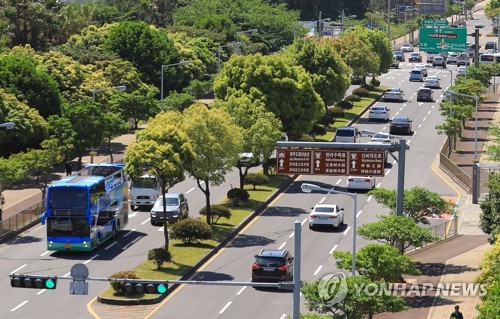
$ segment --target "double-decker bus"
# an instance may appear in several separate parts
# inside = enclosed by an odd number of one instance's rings
[[[91,164],[79,171],[48,186],[46,196],[46,209],[42,216],[42,224],[47,224],[47,244],[48,250],[65,251],[91,251],[109,239],[117,236],[118,232],[124,228],[128,222],[128,181],[124,172],[124,164]]]

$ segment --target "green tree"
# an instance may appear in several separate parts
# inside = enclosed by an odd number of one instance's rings
[[[480,206],[482,211],[480,217],[480,224],[481,230],[485,233],[490,235],[490,242],[495,242],[500,236],[500,174],[493,174],[490,175],[486,184],[490,191],[490,195]]]
[[[34,54],[27,49],[19,48],[14,48],[9,54],[0,56],[0,81],[5,92],[13,94],[20,98],[31,107],[37,109],[41,116],[45,118],[54,114],[59,114],[61,105],[61,97],[60,97],[57,83],[43,68],[39,67],[33,56]]]
[[[229,114],[219,109],[208,109],[205,105],[198,103],[186,109],[183,114],[182,129],[186,132],[192,143],[194,151],[197,156],[192,166],[188,169],[190,175],[196,179],[199,188],[205,194],[206,204],[206,218],[207,224],[211,224],[210,199],[210,186],[217,186],[221,184],[225,181],[225,176],[235,165],[238,160],[243,144],[243,139],[240,128],[232,121]]]
[[[471,80],[476,80],[480,82],[485,88],[489,87],[490,83],[491,77],[494,73],[494,66],[486,64],[480,64],[478,68],[471,66],[467,67],[466,73],[461,76],[457,77],[454,82],[455,85],[459,84],[463,84]]]
[[[372,285],[383,286],[382,282],[373,281],[363,276],[357,276],[344,278],[346,287],[338,290],[346,293],[345,298],[337,303],[330,302],[329,295],[332,288],[320,282],[304,283],[301,291],[306,301],[306,307],[311,311],[315,311],[322,314],[326,313],[330,314],[330,318],[341,319],[345,318],[354,319],[372,318],[374,314],[385,312],[400,312],[407,309],[404,299],[391,293],[386,294],[376,293],[369,293],[364,288],[368,285]]]
[[[364,276],[374,281],[395,282],[400,282],[402,274],[420,275],[420,273],[409,256],[405,255],[400,255],[398,249],[386,244],[368,244],[359,250],[356,254],[356,269],[360,275]],[[352,252],[347,252],[337,251],[332,254],[336,260],[336,265],[341,269],[351,270],[352,266]]]
[[[404,191],[404,201],[403,205],[404,209],[404,213],[415,221],[425,224],[429,223],[426,217],[451,212],[453,207],[452,203],[442,198],[439,194],[418,186]],[[397,194],[396,190],[390,190],[382,188],[378,188],[369,192],[369,195],[372,195],[377,202],[389,208],[394,213],[396,209]]]
[[[486,293],[481,296],[482,303],[476,306],[480,314],[477,318],[482,319],[495,318],[500,312],[500,241],[496,241],[489,251],[484,256],[480,266],[481,270],[481,273],[477,279],[478,283],[485,285]]]
[[[283,128],[291,139],[295,139],[310,131],[313,125],[324,113],[324,105],[320,97],[314,90],[311,79],[305,70],[299,66],[291,66],[287,59],[279,55],[265,56],[257,54],[248,56],[233,56],[224,66],[214,83],[214,90],[216,98],[227,102],[231,96],[240,97],[247,94],[251,101],[258,100],[264,103],[267,110],[271,112],[282,122]]]
[[[437,239],[428,229],[425,229],[416,224],[412,218],[405,216],[398,216],[391,214],[392,215],[379,216],[381,220],[377,222],[366,224],[358,227],[358,234],[364,238],[370,240],[375,240],[389,245],[398,249],[400,254],[403,254],[406,249],[411,246],[416,247],[420,247],[427,243],[431,243]]]
[[[310,38],[296,41],[291,45],[285,54],[292,60],[294,64],[301,65],[310,75],[312,79],[315,91],[320,95],[325,105],[328,106],[340,101],[344,96],[350,84],[349,74],[350,70],[339,55],[335,50],[330,39],[323,38],[321,39]]]
[[[493,124],[488,131],[488,135],[492,137],[491,142],[491,144],[487,145],[486,152],[491,160],[493,160],[499,162],[500,160],[500,126],[497,124]]]
[[[7,159],[0,157],[0,221],[2,218],[2,211],[5,200],[3,195],[3,191],[5,191],[8,186],[18,181],[22,180],[25,173],[24,170],[25,167],[18,157],[11,157]]]
[[[137,129],[140,121],[147,121],[151,117],[153,117],[159,113],[160,108],[151,91],[144,95],[141,90],[130,93],[123,93],[119,95],[115,95],[110,101],[110,109],[121,114],[122,119],[126,121],[132,120],[135,129]]]
[[[456,141],[461,132],[461,121],[455,118],[447,116],[444,123],[436,126],[437,131],[438,129],[438,134],[446,134],[448,137],[448,157],[450,157],[451,153],[456,147]]]
[[[111,163],[115,162],[114,161],[113,154],[111,144],[112,139],[123,134],[128,133],[129,129],[128,123],[124,121],[120,114],[108,112],[102,114],[103,127],[102,128],[104,138],[105,136],[107,148]]]
[[[137,140],[129,145],[125,152],[124,162],[126,163],[125,170],[127,174],[133,178],[139,177],[146,171],[157,178],[160,185],[163,196],[163,212],[166,216],[166,199],[165,195],[171,187],[185,179],[185,173],[187,168],[191,166],[194,160],[195,154],[189,137],[172,122],[175,118],[180,121],[181,114],[172,111],[170,112],[162,113],[150,121],[147,129],[136,133]],[[164,225],[165,248],[168,252],[169,244],[169,237],[168,232],[167,221],[165,218]]]

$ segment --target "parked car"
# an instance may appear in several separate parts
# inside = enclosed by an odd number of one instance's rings
[[[317,226],[332,226],[335,228],[339,228],[344,222],[344,209],[334,204],[316,204],[309,215],[309,228],[312,229]]]
[[[403,51],[397,50],[399,51],[393,51],[393,57],[394,59],[399,61],[400,62],[405,62],[405,55]]]
[[[433,90],[429,88],[420,88],[417,92],[417,101],[424,101],[422,100],[429,101],[433,101]]]
[[[378,106],[374,106],[370,109],[368,117],[368,121],[379,120],[388,121],[390,118],[389,110],[386,106],[382,106],[376,105]]]
[[[252,275],[251,282],[268,282],[291,281],[293,280],[293,261],[294,259],[290,252],[286,250],[275,250],[263,249],[255,256],[255,260],[252,266]]]
[[[397,59],[393,59],[393,62],[392,62],[390,67],[393,67],[397,69],[399,68],[399,61]]]
[[[400,51],[407,52],[413,52],[414,48],[412,44],[408,43],[403,43],[405,44],[402,44],[400,49],[402,50]]]
[[[428,76],[428,72],[427,67],[425,64],[419,64],[414,66],[414,69],[421,70],[424,77],[427,77]]]
[[[165,219],[169,222],[179,221],[185,218],[189,217],[189,209],[188,202],[183,193],[169,193],[165,195],[166,203],[166,217],[164,214],[163,207],[163,196],[159,196],[150,212],[151,223],[152,225],[163,224]]]
[[[442,56],[435,56],[432,62],[433,67],[435,67],[439,66],[443,68],[446,68],[447,63],[444,57]]]
[[[349,176],[347,180],[347,189],[355,189],[370,190],[376,187],[375,186],[376,181],[375,177],[369,176]]]
[[[422,54],[421,56],[420,52],[412,52],[409,57],[408,60],[410,62],[422,62]]]
[[[424,80],[424,78],[423,71],[419,69],[414,69],[410,71],[409,81],[418,81],[423,82]]]
[[[341,126],[336,129],[335,138],[334,137],[334,142],[350,143],[354,143],[359,142],[359,138],[360,134],[358,129],[356,128],[358,127],[350,126]]]
[[[432,88],[440,88],[440,79],[436,76],[430,76],[426,77],[424,84],[425,87]]]
[[[402,102],[404,100],[403,97],[404,93],[403,92],[400,88],[389,88],[384,92],[383,99],[385,101],[389,100]]]
[[[402,134],[411,135],[412,131],[412,121],[407,117],[396,117],[391,120],[390,124],[389,133],[392,134]]]
[[[457,64],[457,62],[459,54],[454,52],[450,52],[448,56],[448,58],[447,63],[450,64]]]

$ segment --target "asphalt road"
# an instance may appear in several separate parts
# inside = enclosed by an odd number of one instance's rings
[[[88,296],[69,296],[69,281],[59,280],[57,290],[10,289],[8,273],[45,274],[68,276],[71,268],[75,263],[85,263],[89,269],[91,277],[107,277],[119,270],[132,269],[144,260],[149,249],[163,245],[163,234],[158,227],[150,226],[148,212],[140,211],[131,215],[129,224],[118,241],[112,242],[94,252],[83,254],[71,254],[46,251],[44,226],[34,227],[23,234],[14,242],[0,247],[2,266],[0,270],[1,299],[0,318],[36,317],[41,318],[91,318],[86,306],[97,294],[107,288],[108,283],[90,282]],[[293,221],[298,220],[304,222],[311,207],[321,201],[337,203],[346,210],[345,227],[334,231],[310,231],[304,223],[302,234],[302,279],[309,281],[317,279],[325,274],[337,271],[330,253],[335,250],[348,252],[352,246],[353,217],[356,213],[358,226],[375,221],[378,215],[387,213],[386,209],[364,194],[358,195],[358,211],[353,213],[352,198],[340,195],[308,194],[300,192],[300,183],[307,181],[327,188],[335,187],[342,191],[346,183],[346,177],[303,176],[275,201],[271,207],[245,229],[230,245],[211,260],[195,275],[194,279],[249,281],[253,257],[261,248],[283,248],[293,251]],[[250,288],[211,286],[184,286],[158,306],[151,318],[283,318],[291,313],[292,295],[288,292],[257,290]],[[403,88],[407,100],[403,103],[393,103],[379,102],[390,107],[392,116],[409,116],[413,121],[414,134],[406,138],[411,148],[407,154],[405,177],[405,187],[422,186],[446,196],[456,196],[455,192],[432,171],[431,165],[445,139],[444,135],[438,135],[434,127],[442,121],[437,107],[443,90],[434,90],[435,102],[416,102],[415,93],[422,83],[408,81],[409,70],[413,67],[408,63],[401,63],[401,69],[393,70],[381,77],[383,85]],[[187,180],[173,187],[172,191],[185,192],[190,203],[191,216],[204,205],[204,196],[193,180]],[[238,185],[237,172],[232,172],[222,186],[212,188],[212,202],[217,202],[224,197],[231,184]],[[396,188],[397,163],[393,163],[393,167],[386,170],[386,176],[377,180],[377,187]],[[362,118],[356,126],[379,132],[389,132],[386,123],[370,123]],[[450,82],[450,73],[441,69],[430,69],[428,74],[440,76],[442,88],[446,88]],[[481,20],[480,13],[476,13],[475,24],[488,24]],[[357,240],[358,250],[365,242],[358,236]],[[482,29],[481,33],[486,34],[489,29]],[[302,312],[306,310],[302,299]],[[488,41],[483,36],[481,43]],[[454,71],[455,65],[448,68]]]

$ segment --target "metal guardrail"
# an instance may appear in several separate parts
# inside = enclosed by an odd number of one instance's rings
[[[25,229],[39,222],[42,214],[44,210],[44,201],[41,201],[35,204],[4,220],[0,221],[0,242],[4,239]]]
[[[449,159],[447,155],[448,153],[448,148],[449,142],[447,138],[442,148],[441,149],[439,159],[441,167],[447,170],[455,180],[462,184],[468,191],[470,193],[472,189],[472,177],[469,175]]]

